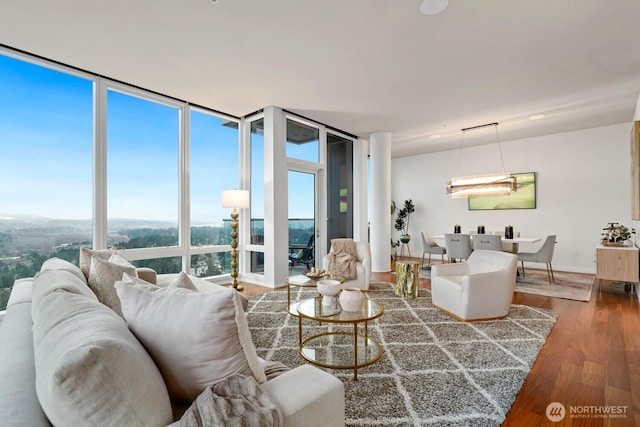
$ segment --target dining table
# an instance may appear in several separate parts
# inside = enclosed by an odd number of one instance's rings
[[[512,253],[517,254],[519,250],[519,243],[536,243],[541,241],[543,239],[540,237],[515,237],[508,239],[502,236],[501,242],[513,245],[512,246]],[[432,237],[436,242],[440,246],[444,247],[445,235],[438,235]],[[482,234],[471,234],[471,239],[473,244],[474,236],[482,236]]]

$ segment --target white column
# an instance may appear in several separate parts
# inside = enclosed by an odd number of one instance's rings
[[[391,254],[390,242],[391,238],[391,216],[390,212],[391,198],[391,134],[387,132],[377,132],[370,135],[371,193],[370,233],[372,256],[372,272],[388,272],[391,268],[390,258]]]
[[[286,157],[286,120],[283,112],[279,107],[269,106],[264,109],[264,173],[265,177],[264,200],[265,215],[264,222],[264,282],[267,286],[278,287],[284,285],[288,274],[288,175]]]

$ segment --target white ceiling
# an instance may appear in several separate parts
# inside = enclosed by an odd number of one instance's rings
[[[499,121],[499,136],[502,141],[631,121],[640,89],[640,0],[451,0],[448,9],[436,16],[423,16],[419,11],[420,0],[222,0],[215,4],[208,0],[111,0],[105,1],[69,0],[1,0],[0,5],[0,43],[15,48],[240,117],[272,104],[368,139],[371,132],[391,131],[394,157],[460,147],[462,128]],[[482,140],[465,136],[465,145],[495,142],[495,136]],[[542,120],[528,120],[528,115],[544,113]]]

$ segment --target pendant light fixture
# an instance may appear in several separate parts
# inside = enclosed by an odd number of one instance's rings
[[[445,10],[448,6],[449,0],[423,0],[420,6],[420,10],[422,14],[427,15],[435,15]]]
[[[486,124],[462,129],[462,141],[459,155],[458,166],[458,170],[460,165],[460,160],[464,146],[464,134],[469,131],[487,127],[494,126],[497,142],[501,166],[502,168],[501,172],[491,174],[455,177],[446,183],[446,190],[448,195],[452,198],[463,198],[496,195],[509,194],[514,191],[517,191],[517,182],[516,177],[504,171],[504,165],[500,141],[497,128],[498,122]]]

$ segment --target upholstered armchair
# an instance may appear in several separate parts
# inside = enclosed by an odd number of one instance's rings
[[[511,304],[515,287],[518,257],[514,254],[503,252],[487,250],[475,250],[465,262],[448,264],[433,265],[431,272],[432,303],[438,308],[459,319],[464,321],[494,319],[506,316]]]
[[[356,242],[357,256],[358,261],[356,265],[356,279],[346,281],[342,284],[342,288],[351,287],[356,287],[363,290],[367,290],[369,289],[371,274],[371,252],[369,242]],[[330,256],[333,246],[329,253],[323,259],[323,268],[328,270],[331,257]]]

